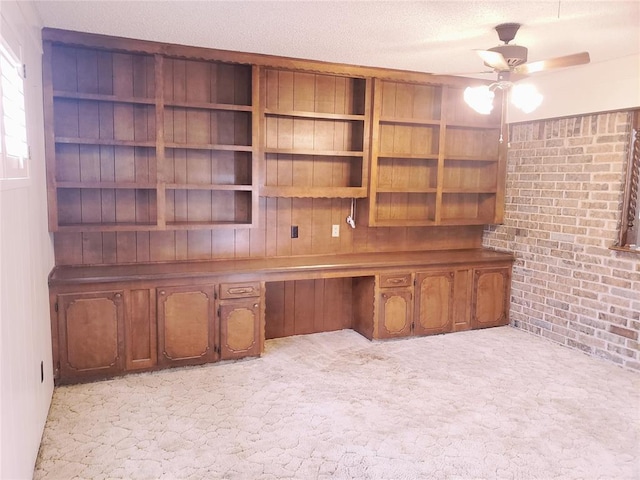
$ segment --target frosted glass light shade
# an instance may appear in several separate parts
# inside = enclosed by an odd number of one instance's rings
[[[490,114],[493,108],[493,101],[495,96],[494,92],[490,90],[489,86],[485,85],[475,87],[467,87],[464,92],[464,99],[466,103],[478,113],[487,115]]]
[[[532,84],[516,84],[511,89],[511,103],[525,113],[529,113],[535,110],[542,103],[543,97]]]

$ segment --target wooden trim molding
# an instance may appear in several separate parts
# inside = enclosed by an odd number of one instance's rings
[[[42,41],[68,45],[115,50],[153,55],[158,54],[173,57],[256,65],[295,70],[303,70],[311,72],[365,78],[373,77],[411,83],[427,83],[463,86],[486,84],[491,82],[485,80],[420,72],[343,64],[263,54],[251,53],[172,44],[125,38],[51,28],[42,28]]]

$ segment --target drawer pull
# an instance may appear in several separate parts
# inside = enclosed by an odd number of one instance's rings
[[[231,288],[227,289],[227,293],[234,295],[249,293],[251,293],[255,290],[251,287],[237,287],[235,288]]]
[[[385,281],[389,283],[396,284],[403,283],[405,280],[405,278],[403,277],[401,278],[389,278]]]

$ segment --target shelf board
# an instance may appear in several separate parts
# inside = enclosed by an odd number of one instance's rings
[[[154,231],[159,229],[157,223],[102,223],[98,224],[94,223],[83,223],[81,224],[60,224],[57,229],[57,231],[64,232],[104,232],[127,231]]]
[[[497,190],[496,187],[483,188],[479,187],[472,187],[468,188],[443,188],[443,194],[495,194]]]
[[[438,160],[439,157],[437,153],[435,154],[422,154],[400,153],[394,153],[385,152],[381,153],[378,153],[377,157],[384,159],[409,159]]]
[[[422,219],[407,219],[397,218],[399,219],[379,220],[375,220],[375,224],[371,226],[384,227],[410,227],[433,226],[437,224],[434,220]]]
[[[414,194],[414,193],[418,194],[427,193],[436,193],[437,189],[435,188],[422,188],[414,187],[416,188],[406,187],[377,187],[376,192],[379,193],[403,193]]]
[[[480,129],[491,129],[500,130],[501,127],[499,123],[485,123],[485,124],[473,122],[465,122],[447,121],[446,128],[457,128]]]
[[[311,187],[289,186],[262,186],[258,195],[265,197],[298,198],[366,198],[367,194],[367,187]]]
[[[187,101],[165,100],[164,103],[165,107],[174,107],[209,110],[231,111],[246,112],[252,112],[254,108],[250,105],[244,105],[228,104],[192,101]]]
[[[168,190],[199,190],[222,191],[244,191],[251,192],[254,188],[254,186],[250,185],[205,184],[185,184],[167,183],[164,187]]]
[[[422,126],[439,126],[441,122],[439,119],[425,119],[417,118],[395,117],[386,117],[380,117],[379,122],[385,124],[400,124]]]
[[[477,162],[496,162],[499,160],[496,158],[488,158],[484,156],[466,155],[449,155],[445,154],[445,162],[450,161],[454,161]]]
[[[252,146],[240,145],[210,144],[180,143],[170,142],[165,143],[165,148],[176,149],[185,149],[206,150],[229,151],[250,152],[254,151]]]
[[[55,142],[59,144],[73,144],[84,145],[107,146],[115,146],[138,147],[154,148],[156,145],[155,141],[118,140],[114,139],[98,139],[90,138],[68,137],[56,137]]]
[[[242,222],[230,221],[222,221],[218,222],[214,221],[186,221],[184,222],[166,222],[166,230],[195,230],[227,228],[231,229],[240,228],[248,228],[252,227],[251,221]]]
[[[108,94],[86,93],[79,92],[59,91],[55,90],[53,93],[54,98],[98,101],[116,103],[151,105],[155,105],[155,98],[131,97],[119,96]]]
[[[264,110],[265,115],[270,116],[290,117],[326,120],[351,121],[364,121],[365,116],[360,114],[341,114],[335,113],[315,112],[292,110],[276,110],[268,108]]]
[[[116,181],[112,182],[88,181],[56,181],[56,187],[60,189],[70,188],[85,189],[127,189],[150,190],[155,190],[157,186],[155,183],[133,182],[120,182]]]
[[[363,151],[354,151],[332,150],[295,149],[274,148],[267,148],[263,151],[268,154],[302,155],[317,156],[331,156],[354,157],[363,157]]]
[[[443,218],[436,224],[445,226],[448,225],[452,226],[465,225],[485,225],[493,223],[493,218],[474,218]]]

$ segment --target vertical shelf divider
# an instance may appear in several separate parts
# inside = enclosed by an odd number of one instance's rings
[[[263,130],[265,127],[265,122],[263,112],[264,109],[262,80],[264,75],[264,68],[253,64],[252,69],[252,84],[251,89],[252,101],[252,136],[251,187],[251,201],[252,209],[250,227],[258,227],[259,197],[259,192],[261,185],[260,179],[264,179],[265,164],[263,145]]]
[[[379,135],[382,98],[382,80],[376,78],[373,82],[373,112],[371,126],[371,135],[370,139],[371,149],[370,153],[371,163],[371,168],[369,174],[369,225],[376,225],[377,199],[378,164],[379,148]]]
[[[442,85],[441,97],[440,116],[439,138],[438,151],[437,179],[436,188],[435,217],[436,224],[440,223],[442,219],[442,204],[443,198],[444,176],[446,146],[447,108],[447,99],[449,92],[447,85]]]
[[[54,123],[55,119],[54,112],[53,87],[53,71],[52,46],[51,42],[45,41],[43,44],[43,98],[44,106],[43,110],[44,120],[46,168],[47,199],[48,201],[48,223],[49,231],[53,232],[58,231],[58,213],[57,190],[55,131]]]
[[[164,129],[164,56],[157,54],[155,56],[155,95],[156,117],[156,163],[155,167],[156,181],[157,223],[158,228],[163,229],[166,227],[166,191],[165,187],[166,183],[164,174],[165,168],[165,152]]]

